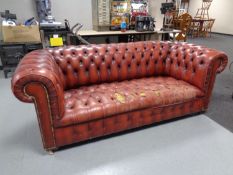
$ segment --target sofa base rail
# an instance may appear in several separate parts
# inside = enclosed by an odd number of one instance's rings
[[[169,121],[169,120],[189,115],[193,115],[199,113],[205,112],[204,103],[203,97],[202,99],[198,99],[191,101],[179,104],[168,106],[165,108],[152,108],[130,112],[118,115],[117,115],[102,119],[79,124],[60,128],[54,128],[57,149],[53,148],[49,150],[55,150],[66,145],[82,142],[92,139],[113,134],[114,133],[118,133],[129,130],[135,129],[140,127],[162,122]]]

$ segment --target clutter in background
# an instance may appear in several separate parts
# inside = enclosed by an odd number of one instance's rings
[[[10,11],[9,10],[5,10],[5,12],[1,12],[1,16],[3,19],[2,24],[2,28],[3,42],[10,43],[18,43],[23,42],[34,43],[40,43],[41,41],[40,35],[38,22],[36,21],[34,17],[32,17],[22,23],[19,22],[18,23],[16,14],[10,13]]]

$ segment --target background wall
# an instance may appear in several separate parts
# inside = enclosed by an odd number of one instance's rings
[[[156,29],[161,29],[163,24],[163,15],[162,15],[160,10],[161,6],[162,1],[163,2],[166,2],[166,0],[149,0],[150,6],[150,10],[149,8],[150,13],[154,18],[155,16],[156,24],[155,22],[156,26]]]
[[[57,21],[64,22],[64,19],[67,19],[73,24],[77,22],[83,23],[84,25],[83,29],[91,29],[92,27],[92,17],[91,0],[66,0],[68,1],[60,0],[51,0],[52,4],[52,15],[55,17]],[[0,0],[0,11],[2,12],[8,8],[11,12],[16,14],[19,21],[24,21],[29,18],[33,16],[37,17],[36,9],[35,4],[35,0]]]
[[[209,11],[209,14],[211,18],[215,18],[216,20],[212,31],[215,32],[228,34],[232,34],[233,36],[233,8],[232,10],[233,5],[233,1],[231,0],[213,0],[212,4]],[[198,8],[200,8],[202,3],[202,0],[190,0],[190,14],[194,17],[196,13]]]
[[[92,29],[92,13],[91,0],[66,0],[68,1],[60,0],[51,0],[52,4],[52,13],[54,17],[55,15],[56,20],[59,21],[64,22],[65,17],[66,18],[71,22],[71,25],[76,23],[77,22],[84,24],[83,30],[84,29]],[[16,13],[17,15],[18,20],[23,22],[24,21],[29,18],[33,16],[37,16],[36,11],[35,3],[34,0],[0,0],[0,11],[2,12],[7,9],[9,9],[12,13]],[[162,24],[162,17],[164,17],[160,14],[160,10],[161,2],[165,2],[165,0],[150,0],[150,11],[152,15],[156,18],[157,23],[156,23],[159,28],[161,28]]]
[[[83,29],[92,29],[92,15],[91,0],[66,0],[68,1],[60,0],[52,0],[52,13],[56,18],[57,21],[65,22],[64,21],[65,18],[71,21],[71,25],[77,22],[84,24]],[[213,29],[214,32],[224,33],[229,34],[233,34],[233,9],[232,11],[233,4],[233,0],[213,0],[213,2],[209,12],[211,17],[217,19]],[[37,16],[36,13],[34,0],[0,0],[0,12],[4,11],[5,9],[9,9],[12,13],[16,13],[19,21],[24,21],[29,18],[33,16]],[[150,0],[150,12],[152,16],[156,18],[156,28],[160,29],[162,25],[163,17],[160,12],[160,7],[162,2],[165,2],[165,0]],[[201,7],[202,0],[190,0],[190,7],[189,11],[193,17],[196,13],[197,9]]]

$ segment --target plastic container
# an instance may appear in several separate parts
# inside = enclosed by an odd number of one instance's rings
[[[121,32],[126,32],[127,26],[127,24],[124,16],[123,15],[121,22],[120,29],[121,27]]]

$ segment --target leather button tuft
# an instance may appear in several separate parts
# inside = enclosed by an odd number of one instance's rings
[[[76,69],[74,69],[74,73],[76,73],[77,75],[78,71],[77,69]]]
[[[193,67],[193,73],[197,72],[196,71],[195,67],[194,69]]]
[[[74,51],[71,52],[72,56],[76,56],[76,52]]]
[[[204,64],[204,60],[201,60],[200,63],[200,65],[203,65]]]
[[[83,54],[85,55],[89,53],[88,52],[85,48],[85,50],[83,50]]]

